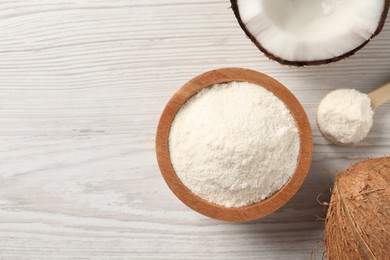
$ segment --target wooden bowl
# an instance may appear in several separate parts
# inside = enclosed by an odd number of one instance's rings
[[[206,216],[220,220],[236,222],[240,222],[254,220],[265,216],[277,210],[287,203],[298,190],[304,181],[311,164],[312,154],[312,134],[310,125],[304,109],[292,93],[280,83],[274,79],[264,74],[252,70],[237,68],[225,68],[207,72],[196,77],[188,82],[174,94],[166,106],[161,116],[158,127],[156,137],[156,151],[158,163],[162,174],[167,184],[174,194],[185,204],[194,210]],[[290,179],[282,188],[266,199],[254,204],[242,207],[230,208],[215,204],[207,201],[199,197],[190,191],[181,181],[175,172],[170,160],[169,147],[169,138],[170,128],[176,114],[184,103],[201,89],[209,87],[214,84],[230,82],[232,81],[245,81],[259,85],[270,91],[284,103],[290,111],[294,119],[298,129],[300,142],[300,151],[297,166],[293,175]]]

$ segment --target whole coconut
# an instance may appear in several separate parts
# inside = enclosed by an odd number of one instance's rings
[[[329,259],[390,259],[390,157],[368,159],[357,164],[348,169],[337,176],[333,189],[330,203],[326,219],[325,237],[326,249],[326,253]]]

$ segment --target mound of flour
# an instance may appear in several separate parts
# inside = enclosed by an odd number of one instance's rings
[[[270,196],[286,184],[295,171],[299,152],[299,142],[298,131],[293,118],[289,111],[282,101],[269,91],[257,85],[246,82],[231,82],[224,84],[217,84],[202,90],[187,101],[176,114],[170,130],[169,142],[170,158],[175,171],[183,183],[196,195],[210,202],[229,207],[241,207],[261,201]]]
[[[317,115],[317,123],[323,135],[332,142],[346,144],[357,143],[364,139],[370,130],[373,124],[373,118],[374,112],[371,106],[371,100],[367,95],[354,89],[338,89],[327,94],[321,102],[318,108]]]

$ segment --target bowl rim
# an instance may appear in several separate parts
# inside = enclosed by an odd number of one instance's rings
[[[223,68],[206,72],[192,79],[182,86],[171,98],[165,107],[161,115],[157,129],[156,136],[156,156],[161,173],[168,186],[175,195],[179,199],[190,208],[208,217],[220,220],[234,222],[243,222],[258,219],[267,215],[277,210],[287,203],[295,194],[304,182],[310,167],[312,158],[312,133],[310,124],[305,111],[300,103],[294,95],[284,85],[272,78],[262,73],[252,70],[240,68]],[[271,92],[286,105],[294,119],[298,129],[300,149],[297,166],[293,174],[289,180],[283,187],[267,198],[257,203],[241,207],[230,208],[215,204],[199,197],[193,193],[185,186],[177,175],[170,160],[169,147],[169,140],[170,128],[176,114],[184,103],[194,95],[204,88],[220,83],[232,82],[233,81],[241,81],[253,83],[262,87]]]

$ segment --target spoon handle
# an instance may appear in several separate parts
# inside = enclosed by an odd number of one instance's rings
[[[388,83],[377,89],[369,93],[368,96],[370,97],[371,101],[371,105],[374,110],[381,105],[387,101],[390,100],[390,82],[388,82]]]

